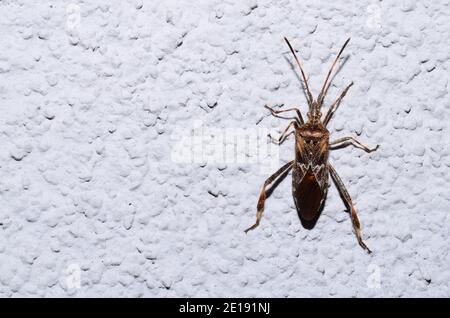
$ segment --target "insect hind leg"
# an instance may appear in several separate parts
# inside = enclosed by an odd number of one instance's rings
[[[360,223],[355,209],[350,196],[343,183],[341,179],[334,168],[329,163],[328,165],[330,174],[336,185],[348,208],[349,208],[353,227],[358,241],[359,245],[369,253],[373,253],[372,252],[363,241],[361,236]]]
[[[266,180],[264,183],[260,193],[257,205],[257,209],[256,220],[255,224],[254,224],[245,230],[245,233],[256,228],[259,224],[263,213],[267,190],[266,189],[268,185],[275,181],[278,177],[292,168],[292,163],[293,165],[294,159],[283,166]]]

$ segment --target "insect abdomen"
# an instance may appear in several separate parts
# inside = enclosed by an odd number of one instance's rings
[[[320,209],[325,197],[328,180],[328,174],[321,174],[320,177],[313,170],[311,166],[305,171],[298,165],[293,168],[293,196],[297,211],[300,217],[305,220],[310,221],[314,219],[318,216]],[[322,180],[318,181],[318,176]]]

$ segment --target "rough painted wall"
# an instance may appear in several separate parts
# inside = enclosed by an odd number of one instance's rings
[[[347,1],[136,1],[0,1],[0,296],[269,296],[279,297],[326,296],[450,296],[449,181],[450,152],[449,141],[450,1],[360,1],[352,5]],[[240,128],[282,131],[289,121],[271,117],[263,106],[284,107],[299,106],[305,115],[305,100],[293,61],[282,36],[289,38],[301,57],[314,94],[318,92],[330,64],[346,38],[352,36],[326,99],[325,109],[351,80],[355,82],[329,125],[333,137],[354,136],[371,146],[381,144],[379,151],[369,154],[350,146],[332,152],[330,159],[356,203],[365,241],[375,253],[368,255],[357,245],[349,217],[334,185],[330,186],[325,207],[314,229],[304,230],[295,211],[288,175],[268,199],[260,227],[245,235],[243,230],[254,222],[257,196],[264,180],[281,165],[293,158],[293,135],[280,146],[269,146],[279,159],[263,169],[264,158],[235,150],[242,158],[205,159],[191,148],[192,157],[176,154],[187,147],[181,141],[198,122],[219,134]],[[264,134],[260,148],[270,143]],[[214,138],[212,143],[220,146],[223,142]]]

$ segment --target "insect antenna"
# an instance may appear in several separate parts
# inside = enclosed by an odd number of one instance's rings
[[[288,45],[292,53],[293,54],[297,64],[299,66],[303,80],[304,84],[304,89],[306,89],[306,93],[308,101],[308,105],[311,107],[313,100],[312,95],[309,89],[308,83],[304,72],[302,68],[301,64],[295,52],[290,43],[286,37],[284,37],[284,39]]]
[[[339,58],[350,40],[350,38],[348,38],[342,47],[334,61],[328,73],[320,93],[317,100],[319,107],[322,105],[324,97],[331,83],[328,83],[330,76]]]

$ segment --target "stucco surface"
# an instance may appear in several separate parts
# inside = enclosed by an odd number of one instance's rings
[[[193,297],[206,296],[285,297],[340,296],[347,297],[450,296],[450,241],[449,140],[450,1],[280,1],[136,1],[0,1],[0,296],[98,296]],[[351,146],[331,152],[330,160],[347,186],[359,214],[364,240],[375,253],[368,255],[357,245],[349,216],[334,185],[330,186],[325,207],[314,229],[303,229],[294,207],[289,174],[268,199],[260,227],[245,235],[243,230],[254,222],[257,197],[264,179],[294,156],[292,135],[280,146],[271,145],[272,151],[279,151],[278,164],[262,169],[263,158],[246,162],[179,157],[174,151],[197,121],[212,129],[268,129],[280,133],[289,121],[271,117],[263,106],[284,107],[299,106],[305,115],[305,99],[284,36],[288,37],[301,56],[313,93],[317,94],[334,56],[348,37],[352,37],[326,99],[325,109],[349,82],[355,81],[329,126],[333,139],[351,135],[370,146],[381,144],[379,151],[368,154]]]

